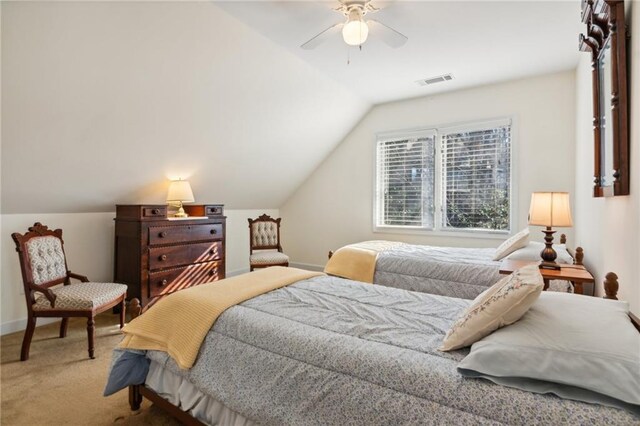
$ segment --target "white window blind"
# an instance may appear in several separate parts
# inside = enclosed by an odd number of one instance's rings
[[[378,213],[377,224],[383,226],[397,226],[433,228],[434,224],[435,141],[435,132],[429,132],[410,135],[403,137],[382,139],[377,142]]]
[[[442,192],[443,228],[494,230],[509,231],[510,223],[511,142],[510,123],[488,123],[484,126],[443,130],[441,134],[442,146]]]
[[[401,132],[378,136],[376,154],[376,193],[374,219],[376,229],[393,228],[471,232],[483,231],[496,232],[510,232],[512,190],[511,185],[511,120],[505,119],[446,128]]]

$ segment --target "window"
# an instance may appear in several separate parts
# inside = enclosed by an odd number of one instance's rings
[[[512,189],[511,184],[511,123],[509,119],[453,127],[380,135],[377,140],[375,229],[394,228],[421,230],[476,232],[480,231],[506,233],[510,231]]]

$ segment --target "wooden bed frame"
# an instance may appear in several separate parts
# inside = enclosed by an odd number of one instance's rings
[[[178,421],[187,426],[205,426],[205,424],[162,397],[157,393],[143,384],[139,385],[130,385],[128,389],[129,393],[129,403],[132,411],[136,411],[140,409],[143,398],[145,397]],[[603,284],[606,295],[602,298],[617,300],[617,294],[619,286],[617,275],[610,271],[606,276]],[[138,302],[136,307],[134,298],[131,303],[132,307],[129,310],[132,319],[141,314],[142,310]],[[630,320],[640,334],[640,318],[629,312]],[[576,254],[580,253],[577,248]]]

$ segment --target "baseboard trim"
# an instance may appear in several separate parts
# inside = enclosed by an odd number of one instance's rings
[[[27,318],[20,319],[6,322],[0,325],[0,335],[4,335],[22,331],[26,329],[27,322]],[[36,323],[38,327],[41,326],[61,321],[61,318],[38,318]]]
[[[249,271],[249,268],[244,268],[236,270],[228,272],[225,275],[227,278],[232,277],[246,273],[250,272]]]
[[[313,271],[320,271],[320,272],[324,271],[324,266],[311,264],[303,263],[291,262],[290,265],[291,267],[308,270]]]

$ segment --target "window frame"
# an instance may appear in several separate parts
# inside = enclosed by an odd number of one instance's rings
[[[374,233],[402,234],[467,238],[503,239],[517,232],[518,191],[517,136],[518,129],[516,116],[504,116],[493,118],[400,130],[378,132],[374,134],[373,177],[372,229]],[[510,125],[510,201],[509,231],[496,230],[450,228],[443,226],[443,201],[442,152],[443,146],[442,135],[457,130],[470,131],[484,127],[491,126],[497,127],[505,124]],[[435,133],[435,145],[434,220],[435,228],[428,228],[417,226],[387,225],[380,225],[378,221],[380,216],[383,199],[381,192],[382,188],[380,184],[381,178],[378,174],[378,162],[379,158],[378,145],[381,141],[392,139],[400,139]]]

